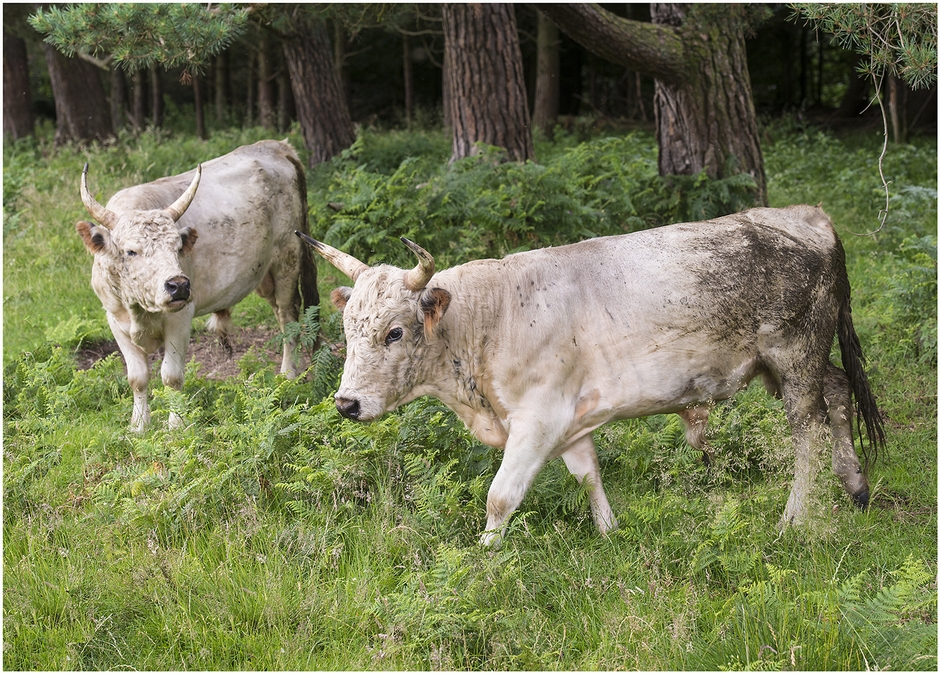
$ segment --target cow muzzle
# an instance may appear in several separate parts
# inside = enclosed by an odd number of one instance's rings
[[[361,410],[360,404],[358,400],[336,397],[335,402],[337,409],[341,415],[347,418],[358,421],[360,420]]]
[[[190,282],[187,277],[180,275],[168,279],[164,284],[164,289],[170,299],[167,303],[170,308],[180,308],[184,306],[189,302],[191,294]]]

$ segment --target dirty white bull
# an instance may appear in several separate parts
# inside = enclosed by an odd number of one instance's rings
[[[686,421],[689,444],[701,448],[710,404],[731,397],[757,375],[783,401],[795,444],[795,476],[782,523],[800,523],[809,517],[807,497],[813,477],[814,442],[820,442],[825,424],[831,429],[833,470],[859,506],[868,504],[869,487],[853,445],[852,395],[872,448],[885,442],[880,417],[862,366],[862,354],[853,325],[843,248],[827,216],[819,208],[796,206],[783,209],[756,209],[704,222],[682,224],[469,263],[434,274],[433,257],[412,242],[403,240],[419,257],[418,267],[408,271],[385,265],[369,267],[349,255],[303,236],[320,254],[356,282],[354,287],[333,290],[333,301],[343,312],[348,355],[335,405],[348,418],[368,422],[421,395],[434,395],[454,410],[481,442],[504,449],[504,458],[488,493],[485,544],[496,539],[546,461],[560,455],[576,478],[588,481],[593,519],[602,533],[617,526],[603,488],[591,432],[609,420],[675,412]],[[830,347],[837,333],[845,371],[829,362]]]
[[[161,369],[163,384],[178,389],[183,383],[186,351],[193,317],[213,313],[210,324],[227,347],[231,307],[255,290],[272,304],[280,327],[297,320],[304,304],[317,304],[316,273],[309,251],[291,232],[306,229],[306,184],[303,168],[293,148],[286,142],[268,140],[245,146],[201,165],[196,170],[119,191],[102,207],[86,187],[87,163],[81,179],[81,196],[85,207],[98,224],[81,221],[75,227],[94,258],[91,284],[107,312],[108,322],[124,358],[134,399],[131,427],[142,432],[149,424],[148,386],[149,374],[148,356],[162,346],[166,347]],[[292,358],[296,340],[284,344],[281,371],[293,378],[299,370]],[[171,413],[170,427],[178,426],[182,419]]]

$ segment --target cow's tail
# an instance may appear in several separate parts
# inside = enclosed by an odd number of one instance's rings
[[[318,306],[320,302],[317,284],[317,269],[313,254],[309,246],[302,244],[299,248],[300,252],[300,272],[299,287],[301,298],[301,316],[307,307]],[[297,174],[297,183],[302,205],[301,212],[296,229],[309,235],[307,204],[307,186],[304,166],[296,155],[292,153],[288,157],[295,167]]]
[[[848,377],[855,399],[856,424],[859,436],[859,441],[866,465],[874,463],[880,450],[885,451],[885,433],[880,412],[868,381],[867,375],[863,367],[865,361],[858,336],[853,325],[848,279],[846,275],[839,311],[837,333],[842,359],[842,365]],[[866,435],[868,442],[867,448],[864,441]],[[866,429],[863,437],[862,424]]]

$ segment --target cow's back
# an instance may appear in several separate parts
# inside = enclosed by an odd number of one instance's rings
[[[819,208],[797,206],[786,209],[756,209],[704,222],[684,223],[618,236],[602,237],[564,246],[519,253],[500,260],[483,261],[458,267],[457,294],[464,283],[491,292],[495,285],[504,326],[558,326],[561,309],[603,329],[606,321],[655,326],[659,321],[671,326],[681,319],[693,320],[733,310],[743,319],[742,312],[758,315],[772,311],[797,310],[815,282],[826,281],[844,261],[842,250],[828,218]],[[483,282],[471,280],[483,276]]]
[[[446,271],[439,275],[462,308],[455,315],[471,314],[476,340],[485,332],[487,369],[506,387],[517,389],[511,397],[541,383],[577,389],[595,377],[601,390],[621,390],[623,395],[610,404],[630,406],[642,412],[669,411],[673,403],[658,408],[658,400],[670,400],[680,407],[699,395],[693,390],[686,396],[681,389],[710,371],[720,383],[712,392],[717,398],[732,394],[740,380],[748,379],[774,346],[770,340],[788,340],[806,319],[825,323],[832,340],[844,270],[843,252],[826,215],[811,206],[786,209],[757,209],[705,222],[687,223],[527,252],[455,268],[453,282]],[[675,381],[663,381],[663,372],[669,372]],[[453,339],[460,339],[460,330],[452,330]]]

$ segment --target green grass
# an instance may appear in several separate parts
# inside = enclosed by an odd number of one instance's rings
[[[872,508],[858,512],[824,468],[818,520],[804,529],[776,530],[792,477],[789,435],[780,405],[755,385],[715,410],[708,428],[717,461],[708,470],[684,440],[680,421],[672,415],[612,424],[596,433],[603,476],[621,529],[605,539],[593,530],[585,493],[558,461],[542,470],[498,551],[475,544],[485,518],[485,496],[501,455],[475,441],[448,410],[426,398],[365,427],[339,418],[329,397],[338,379],[338,362],[321,353],[309,380],[288,382],[251,357],[242,360],[240,377],[209,381],[191,367],[181,394],[152,386],[154,427],[140,437],[127,432],[131,403],[122,360],[114,355],[87,371],[76,371],[72,354],[81,341],[109,337],[103,310],[89,287],[90,260],[72,226],[85,215],[77,194],[81,164],[90,160],[89,185],[100,200],[124,186],[190,168],[192,164],[263,136],[261,130],[217,133],[209,143],[178,135],[128,137],[110,146],[52,148],[47,139],[4,147],[4,393],[3,536],[4,668],[9,669],[299,669],[904,669],[937,670],[936,150],[932,140],[890,149],[886,162],[893,207],[885,230],[868,237],[882,202],[876,168],[879,138],[769,129],[765,151],[771,205],[822,202],[844,240],[852,285],[854,317],[888,432],[889,455],[871,467]],[[309,174],[311,215],[323,217],[322,202],[376,185],[390,198],[408,190],[394,175],[400,162],[419,153],[420,179],[450,180],[455,194],[471,185],[436,172],[449,151],[441,131],[363,133],[358,157],[363,177],[340,161]],[[643,150],[623,176],[636,217],[665,212],[652,176],[653,138],[635,134],[624,142]],[[542,141],[537,156],[548,165],[615,167],[612,157],[583,158],[623,144],[563,137],[554,145]],[[234,310],[236,323],[275,325],[266,303],[254,298]],[[476,206],[495,214],[490,230],[499,234],[499,205],[519,195],[488,188]],[[609,181],[585,192],[585,176],[571,172],[571,195],[616,197]],[[424,201],[398,206],[379,198],[372,210],[401,208],[403,227],[410,227]],[[626,204],[585,208],[606,228]],[[189,426],[171,433],[165,423],[170,409],[183,411]],[[688,204],[719,192],[703,182],[689,192]],[[336,317],[324,306],[324,329],[338,339]],[[321,278],[323,296],[339,278],[324,266]],[[565,235],[543,226],[530,244]],[[471,166],[468,181],[486,179]]]

